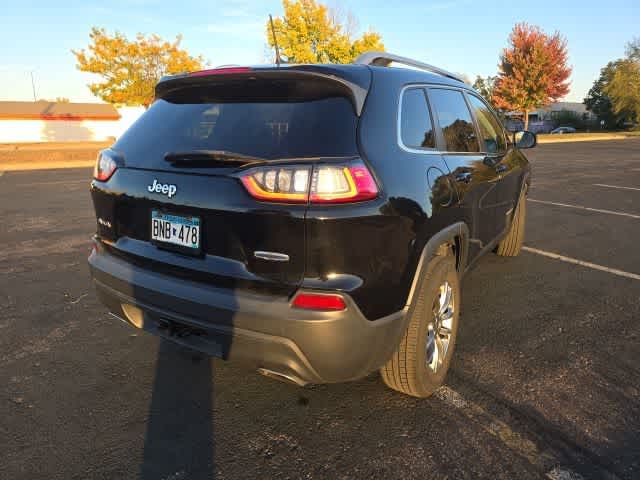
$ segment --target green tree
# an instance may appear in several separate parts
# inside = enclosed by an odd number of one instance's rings
[[[538,27],[519,22],[514,27],[509,38],[509,46],[502,53],[499,65],[499,73],[493,92],[493,101],[498,108],[523,112],[526,130],[528,126],[528,113],[532,110],[544,106],[565,96],[569,91],[568,79],[572,70],[567,64],[568,57],[566,40],[558,33],[547,35]]]
[[[635,38],[627,44],[626,51],[627,57],[632,60],[640,61],[640,37]]]
[[[640,120],[640,39],[636,39],[628,44],[627,49],[627,58],[618,61],[609,81],[603,88],[604,93],[610,98],[613,112],[618,115],[625,116],[628,120],[635,121]]]
[[[493,76],[482,77],[478,74],[475,81],[473,84],[473,88],[490,104],[495,107],[493,103],[493,94],[495,83],[497,77]]]
[[[554,128],[561,126],[570,126],[580,130],[587,128],[587,123],[582,115],[574,111],[564,109],[556,112],[553,112],[551,116]]]
[[[134,40],[129,40],[118,31],[112,36],[103,29],[95,27],[91,29],[89,49],[71,50],[77,61],[77,68],[82,71],[96,74],[102,77],[102,81],[88,85],[92,93],[109,103],[133,106],[141,105],[148,107],[153,100],[155,85],[163,75],[202,69],[203,57],[191,57],[180,45],[182,38],[179,34],[174,42],[165,41],[155,34],[147,36],[139,33]]]
[[[610,128],[616,125],[626,115],[624,112],[617,114],[613,111],[613,107],[610,98],[606,92],[606,89],[612,78],[618,63],[616,60],[615,62],[610,62],[604,67],[601,70],[599,78],[593,84],[583,102],[588,110],[592,112],[597,117],[599,121],[604,120],[606,126]]]
[[[282,56],[290,63],[350,63],[363,52],[373,50],[378,51],[385,50],[380,34],[372,30],[365,32],[359,38],[354,38],[356,23],[353,17],[349,14],[346,18],[338,12],[330,10],[327,6],[314,0],[283,0],[284,17],[274,18],[274,26],[277,42]],[[274,40],[270,24],[267,20],[266,29],[267,41],[270,46],[274,47]]]

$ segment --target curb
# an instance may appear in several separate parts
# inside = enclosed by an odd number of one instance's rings
[[[95,164],[95,160],[75,160],[62,163],[63,162],[48,162],[44,161],[38,162],[17,162],[14,164],[4,164],[0,163],[0,176],[6,172],[20,171],[64,169],[84,168],[93,167]]]
[[[615,135],[602,136],[586,137],[573,137],[562,135],[556,135],[563,138],[552,138],[546,137],[538,138],[538,144],[566,143],[580,142],[591,141],[624,140],[634,138],[633,136]]]

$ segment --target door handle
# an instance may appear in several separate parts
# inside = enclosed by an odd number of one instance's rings
[[[456,182],[465,183],[469,183],[472,179],[472,173],[470,172],[460,172],[455,175],[455,178]]]
[[[500,164],[495,167],[495,171],[498,173],[503,173],[509,170],[509,167],[506,165],[504,164]]]

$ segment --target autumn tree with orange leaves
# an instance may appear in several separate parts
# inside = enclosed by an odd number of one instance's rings
[[[346,13],[339,8],[332,8],[317,0],[282,0],[284,14],[282,18],[274,18],[273,23],[277,41],[281,53],[286,59],[288,63],[350,63],[362,53],[369,51],[384,51],[384,46],[381,35],[372,29],[356,38],[357,21],[350,13]],[[267,41],[270,46],[274,47],[274,40],[270,22],[266,22]]]
[[[203,60],[201,56],[196,57],[192,56],[180,46],[182,38],[179,34],[173,42],[166,41],[154,34],[147,36],[139,33],[133,41],[118,32],[111,36],[105,29],[93,27],[90,34],[91,42],[87,50],[71,50],[77,61],[77,67],[80,71],[92,73],[102,77],[102,81],[89,84],[88,86],[92,93],[106,102],[121,105],[148,107],[153,100],[155,85],[163,75],[180,73],[202,69]]]
[[[567,64],[568,57],[566,40],[557,32],[550,36],[546,34],[538,27],[523,22],[514,26],[509,38],[509,45],[502,53],[499,65],[499,73],[493,91],[493,102],[500,109],[523,112],[526,130],[528,126],[528,116],[529,112],[564,97],[569,91],[569,77],[572,70]]]

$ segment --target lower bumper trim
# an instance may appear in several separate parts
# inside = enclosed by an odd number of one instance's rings
[[[108,254],[93,252],[89,259],[93,279],[98,296],[116,318],[163,338],[209,355],[227,360],[239,360],[262,373],[302,385],[309,383],[331,383],[359,379],[380,368],[394,352],[406,327],[406,309],[372,322],[365,318],[351,298],[345,294],[346,310],[338,312],[323,312],[303,311],[291,308],[288,299],[220,289],[140,268]]]

